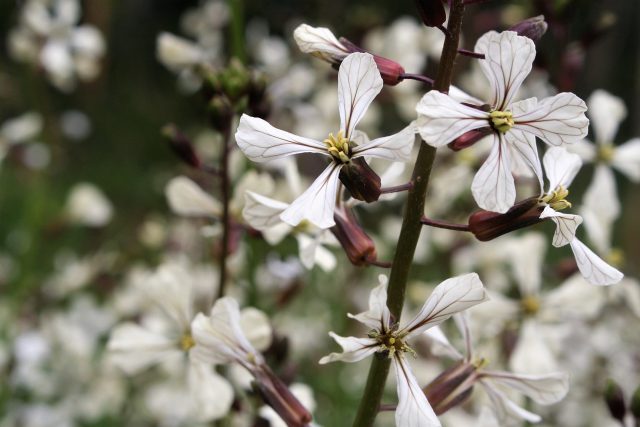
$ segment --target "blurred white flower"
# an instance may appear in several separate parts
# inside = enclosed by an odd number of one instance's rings
[[[71,189],[66,202],[65,211],[68,219],[74,223],[90,227],[102,227],[106,225],[110,222],[113,215],[113,206],[109,200],[99,188],[93,184],[84,182],[74,185]]]

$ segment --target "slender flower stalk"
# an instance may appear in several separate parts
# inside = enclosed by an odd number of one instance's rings
[[[403,305],[407,281],[422,225],[420,220],[424,211],[424,206],[429,179],[435,156],[436,148],[426,144],[421,144],[411,180],[415,184],[408,192],[408,198],[389,281],[387,305],[395,319],[399,320]],[[369,372],[363,396],[358,409],[353,427],[370,427],[376,418],[385,383],[390,367],[390,359],[374,357]],[[443,49],[436,79],[434,83],[434,89],[444,92],[448,91],[452,78],[454,63],[456,59],[464,6],[463,0],[452,0],[447,30],[448,34]]]

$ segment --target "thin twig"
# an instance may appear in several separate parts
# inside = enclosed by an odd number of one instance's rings
[[[464,231],[469,232],[469,226],[465,224],[461,224],[453,223],[441,220],[431,219],[425,216],[423,216],[421,220],[421,224],[427,225],[438,228],[453,230],[458,231]]]
[[[381,194],[395,193],[396,192],[406,191],[412,188],[413,186],[413,182],[409,181],[410,182],[396,186],[381,188]]]
[[[433,79],[430,78],[426,76],[420,74],[408,73],[402,73],[399,77],[400,81],[405,80],[414,80],[422,82],[428,84],[432,86],[434,82]]]
[[[478,59],[485,59],[485,55],[484,54],[471,51],[470,51],[466,49],[458,49],[458,53],[462,55]]]

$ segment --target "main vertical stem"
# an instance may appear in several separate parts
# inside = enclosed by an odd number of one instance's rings
[[[223,132],[223,142],[221,172],[220,182],[221,188],[221,193],[223,209],[222,216],[222,239],[220,251],[219,274],[219,278],[218,299],[225,295],[227,280],[227,262],[229,247],[230,229],[229,206],[230,202],[229,163],[229,145],[230,133],[228,129]],[[230,124],[225,128],[230,129]]]
[[[422,226],[421,222],[429,179],[435,156],[436,148],[423,143],[420,148],[413,171],[412,178],[413,186],[408,192],[406,208],[389,279],[387,305],[394,318],[399,321],[405,297],[406,286],[415,251]],[[352,427],[371,427],[377,415],[390,365],[390,359],[377,355],[373,359],[362,399]],[[445,40],[436,78],[433,88],[443,92],[448,91],[452,78],[454,65],[457,54],[460,31],[464,9],[463,0],[452,0],[447,29],[449,34]]]

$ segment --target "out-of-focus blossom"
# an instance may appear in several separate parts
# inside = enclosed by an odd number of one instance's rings
[[[73,223],[90,227],[102,227],[106,225],[110,222],[113,215],[113,205],[100,189],[92,183],[78,183],[71,189],[67,199],[65,210],[68,220]]]
[[[530,72],[536,51],[532,40],[509,31],[501,33],[490,32],[481,37],[476,44],[475,51],[485,55],[485,59],[479,63],[494,92],[488,110],[481,106],[473,107],[456,102],[449,96],[437,91],[429,91],[417,105],[419,132],[426,143],[436,147],[445,145],[467,132],[475,129],[492,128],[493,146],[487,160],[479,170],[472,184],[472,192],[476,201],[482,209],[504,213],[514,204],[516,195],[514,180],[512,174],[512,157],[526,165],[536,174],[542,188],[542,171],[536,145],[536,136],[552,146],[575,142],[587,134],[588,120],[584,114],[587,105],[572,93],[564,93],[539,101],[535,98],[513,102],[516,93],[525,78]]]

